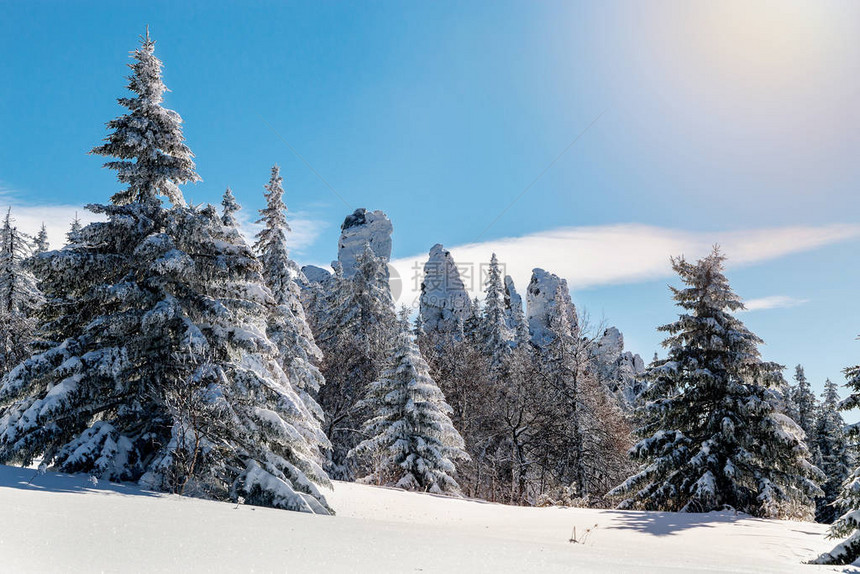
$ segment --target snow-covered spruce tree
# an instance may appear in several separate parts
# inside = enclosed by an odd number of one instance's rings
[[[825,496],[816,499],[816,521],[824,523],[832,523],[840,514],[833,504],[839,495],[842,484],[851,472],[853,459],[844,429],[846,424],[838,411],[840,402],[836,384],[827,379],[821,397],[816,418],[815,441],[812,445],[816,464],[824,473],[826,480],[821,486]]]
[[[508,326],[509,313],[505,304],[505,292],[497,259],[494,253],[488,267],[483,313],[479,317],[476,346],[482,353],[487,372],[485,377],[474,382],[485,385],[479,402],[473,407],[480,418],[479,449],[469,445],[477,461],[475,465],[489,480],[493,486],[498,485],[498,492],[491,491],[493,498],[516,504],[527,503],[533,499],[529,485],[530,471],[536,467],[532,456],[540,429],[537,423],[544,412],[543,389],[539,387],[540,380],[534,373],[531,351],[528,345],[518,345],[514,339],[515,335]],[[475,340],[474,328],[470,324],[467,342]],[[475,305],[473,311],[476,315],[479,309]]]
[[[369,384],[378,378],[397,338],[398,324],[390,291],[387,265],[383,259],[375,255],[368,244],[357,259],[357,268],[352,278],[345,277],[339,264],[334,264],[335,274],[322,306],[324,313],[318,315],[315,336],[324,356],[322,371],[326,382],[319,394],[319,402],[325,412],[325,428],[332,445],[326,469],[333,478],[352,481],[356,472],[354,461],[347,460],[347,454],[362,439],[358,428],[367,417],[360,403]]]
[[[480,300],[475,296],[470,303],[470,311],[463,322],[463,335],[465,340],[470,343],[479,347],[483,348],[482,341],[483,341],[482,332],[483,320]]]
[[[513,335],[508,328],[504,304],[504,288],[497,258],[494,252],[488,267],[487,278],[485,286],[485,300],[481,325],[481,335],[483,351],[489,359],[492,368],[499,369],[505,361],[511,350]]]
[[[111,199],[115,205],[124,205],[134,202],[145,204],[156,200],[161,194],[174,205],[182,205],[184,201],[178,186],[182,183],[200,181],[193,162],[193,155],[185,143],[181,127],[182,120],[179,114],[162,106],[163,94],[167,89],[162,80],[162,62],[154,55],[155,43],[150,37],[148,27],[140,47],[132,53],[133,63],[128,65],[132,70],[127,87],[136,96],[119,98],[119,104],[128,109],[128,113],[108,122],[107,127],[111,131],[104,144],[92,150],[93,154],[117,158],[104,166],[116,170],[118,180],[129,186]]]
[[[823,494],[815,483],[824,477],[812,463],[799,427],[790,418],[778,412],[769,394],[769,387],[779,381],[781,366],[762,361],[757,347],[761,342],[733,313],[744,307],[723,274],[724,255],[717,249],[694,265],[681,258],[671,260],[686,288],[671,288],[678,305],[684,310],[677,321],[659,329],[670,334],[663,344],[669,350],[668,357],[653,364],[646,373],[651,385],[645,392],[643,439],[632,450],[633,457],[644,464],[642,470],[614,489],[609,495],[626,496],[620,507],[703,513],[728,507],[757,516],[807,518],[812,515],[812,498]]]
[[[787,414],[803,429],[806,436],[806,444],[811,449],[815,442],[816,416],[818,407],[816,398],[807,379],[802,364],[795,367],[794,384],[790,389]]]
[[[467,459],[462,438],[453,425],[449,416],[451,410],[438,386],[429,375],[429,369],[409,331],[408,325],[402,325],[388,366],[383,370],[379,379],[369,384],[361,406],[371,413],[371,417],[362,425],[363,434],[368,437],[350,451],[349,456],[363,458],[372,470],[362,481],[413,490],[459,494],[460,490],[456,480],[456,459]]]
[[[860,466],[857,466],[843,482],[839,498],[835,501],[834,506],[844,513],[832,524],[827,537],[845,539],[828,552],[821,555],[812,562],[819,564],[833,564],[842,565],[854,563],[860,556]],[[845,368],[846,386],[853,392],[839,404],[840,410],[849,410],[860,407],[860,365]],[[860,435],[860,424],[856,423],[848,427],[849,435],[855,437]]]
[[[14,226],[10,209],[7,213],[0,231],[0,375],[7,373],[15,365],[29,355],[31,345],[36,337],[36,312],[44,302],[44,298],[28,265],[32,253],[30,239]]]
[[[271,178],[265,187],[267,206],[260,211],[263,229],[257,234],[257,241],[254,247],[263,265],[263,274],[278,306],[278,312],[272,315],[268,328],[269,337],[279,347],[283,369],[287,372],[294,387],[308,408],[319,421],[323,421],[323,411],[314,398],[326,380],[316,365],[322,358],[322,353],[316,344],[311,330],[307,322],[301,300],[301,291],[296,279],[301,272],[297,265],[289,256],[286,234],[290,229],[285,216],[286,206],[283,201],[284,191],[278,165],[271,169]],[[226,193],[224,203],[224,218],[237,209],[229,206]]]
[[[227,187],[222,200],[222,221],[224,225],[232,227],[238,227],[238,222],[235,216],[236,213],[241,210],[241,206],[236,200],[231,189]]]
[[[49,249],[49,244],[46,226],[43,222],[40,229],[33,241],[33,255],[38,255],[47,252]]]
[[[197,209],[185,207],[178,185],[197,178],[188,150],[181,142],[178,115],[152,103],[164,90],[149,36],[137,52],[130,85],[141,101],[125,100],[139,121],[126,117],[111,123],[117,130],[96,153],[117,153],[125,161],[109,163],[129,187],[112,198],[112,204],[88,206],[107,220],[83,227],[73,245],[38,257],[35,263],[50,302],[45,311],[46,349],[17,366],[0,385],[0,461],[28,464],[40,456],[47,466],[67,472],[85,472],[105,479],[138,481],[148,488],[233,500],[243,497],[248,503],[319,513],[330,512],[316,485],[329,483],[318,462],[324,436],[277,362],[277,349],[265,335],[266,321],[277,306],[264,284],[259,263],[236,229],[224,226],[213,208]],[[160,196],[167,194],[174,207],[163,206]]]
[[[498,388],[491,383],[489,364],[479,340],[481,318],[478,304],[469,300],[464,291],[457,290],[455,295],[447,300],[459,302],[469,306],[462,315],[466,315],[469,325],[469,337],[464,333],[464,320],[454,314],[443,323],[430,316],[432,322],[429,329],[422,325],[418,337],[419,348],[430,368],[430,376],[437,383],[452,411],[450,416],[455,428],[460,432],[470,458],[459,462],[457,480],[462,490],[467,496],[493,500],[507,500],[511,490],[498,482],[499,475],[510,479],[511,472],[498,471],[496,460],[490,460],[489,451],[496,452],[500,433],[494,398]],[[451,265],[453,280],[449,277],[444,280],[458,288],[461,284],[456,267]],[[425,277],[422,287],[422,298],[429,291],[428,287],[434,279]],[[421,308],[418,319],[422,321],[425,309]],[[504,450],[506,457],[510,458],[511,448]],[[431,266],[429,261],[425,271]]]
[[[71,223],[69,230],[66,234],[66,238],[68,243],[73,243],[77,241],[78,236],[82,229],[81,221],[76,211],[74,218]]]

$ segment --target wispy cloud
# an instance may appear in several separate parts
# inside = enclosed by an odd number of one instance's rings
[[[636,224],[564,228],[519,237],[448,247],[457,263],[473,271],[471,286],[473,292],[480,291],[480,263],[488,261],[494,251],[520,289],[524,289],[533,268],[540,267],[566,278],[573,290],[593,288],[605,285],[640,282],[672,276],[669,256],[682,254],[692,259],[704,255],[718,242],[728,257],[729,267],[747,266],[845,241],[860,238],[860,225],[838,224],[819,226],[800,226],[720,232],[693,232]],[[426,254],[394,260],[392,264],[404,280],[403,302],[409,302],[418,295],[414,290],[416,267],[422,267],[427,258]]]
[[[5,216],[6,210],[11,208],[13,220],[18,228],[26,234],[35,235],[44,222],[52,248],[61,248],[66,242],[66,235],[75,216],[79,217],[83,225],[96,221],[104,218],[88,211],[83,206],[69,205],[34,205],[22,199],[20,194],[11,189],[0,186],[0,215]],[[292,252],[300,254],[315,242],[319,235],[328,227],[328,223],[314,218],[311,214],[304,212],[293,212],[288,214],[288,221],[292,231],[288,236],[289,245]],[[240,210],[237,215],[241,230],[247,241],[252,244],[255,240],[255,234],[263,227],[256,223],[257,213],[249,210]]]
[[[33,205],[21,199],[19,194],[7,188],[0,188],[0,210],[4,217],[7,210],[11,208],[12,217],[16,226],[23,232],[30,235],[36,235],[44,222],[47,231],[50,244],[52,248],[58,248],[66,243],[66,235],[76,214],[84,225],[103,218],[86,210],[83,206],[69,205]]]
[[[759,298],[750,299],[744,302],[746,312],[783,308],[795,307],[806,303],[810,300],[780,295],[775,295]]]
[[[321,233],[328,227],[328,223],[314,218],[307,212],[290,212],[287,217],[291,230],[287,237],[288,244],[292,254],[301,254],[314,243]],[[248,242],[253,245],[256,240],[255,235],[263,228],[262,224],[257,223],[258,213],[243,209],[236,214],[240,230]]]

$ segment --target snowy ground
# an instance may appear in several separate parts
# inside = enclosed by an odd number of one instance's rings
[[[338,482],[329,500],[339,513],[334,518],[146,493],[132,486],[93,484],[84,476],[36,475],[34,470],[0,466],[0,571],[5,572],[467,572],[751,572],[860,572],[857,568],[809,566],[800,563],[831,547],[822,535],[826,527],[817,524],[760,520],[725,514],[692,515],[551,508],[540,509],[511,507]],[[592,529],[583,545],[569,542],[574,525],[580,538],[586,529]]]

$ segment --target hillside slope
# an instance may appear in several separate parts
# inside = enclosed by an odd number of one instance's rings
[[[325,517],[148,493],[129,485],[94,484],[83,475],[36,474],[33,470],[0,465],[0,570],[11,572],[318,572],[768,572],[772,573],[854,571],[860,569],[807,566],[801,562],[832,546],[823,537],[825,525],[752,519],[727,513],[701,515],[550,508],[519,508],[338,482],[328,497],[339,516]],[[574,526],[580,539],[590,529],[584,544],[569,543]]]

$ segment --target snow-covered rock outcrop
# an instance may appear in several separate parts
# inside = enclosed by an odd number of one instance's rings
[[[575,308],[571,301],[570,294],[566,280],[556,275],[539,268],[534,268],[527,290],[527,320],[532,343],[542,348],[554,340],[554,336],[549,328],[551,318],[556,311],[556,304],[555,297],[560,287],[560,293],[568,305],[570,323],[576,333],[578,323]]]
[[[392,223],[383,211],[369,211],[364,208],[360,208],[347,217],[341,227],[341,234],[338,245],[338,260],[343,267],[344,276],[348,278],[354,276],[357,258],[364,252],[365,244],[369,244],[375,255],[382,258],[387,263],[390,259],[392,248],[391,236],[393,231]]]
[[[325,283],[333,276],[328,270],[312,265],[307,265],[300,268],[308,283]]]
[[[507,322],[510,329],[515,330],[516,326],[514,317],[516,309],[523,309],[522,297],[518,293],[511,275],[506,275],[504,281],[505,289],[504,298]]]
[[[504,292],[505,318],[508,329],[514,334],[514,339],[517,344],[528,342],[528,327],[526,323],[525,312],[522,298],[517,291],[513,280],[511,276],[507,275],[504,280],[505,291]]]
[[[620,404],[625,407],[632,407],[645,385],[642,376],[645,370],[644,360],[638,355],[624,350],[624,340],[623,335],[616,327],[610,327],[604,331],[603,335],[595,344],[593,353],[602,372],[602,378],[606,381],[610,391],[618,398]]]
[[[424,267],[424,277],[421,285],[420,306],[419,311],[422,328],[427,334],[433,331],[446,332],[456,332],[469,315],[470,309],[470,299],[451,254],[439,243],[431,248],[428,260]]]

